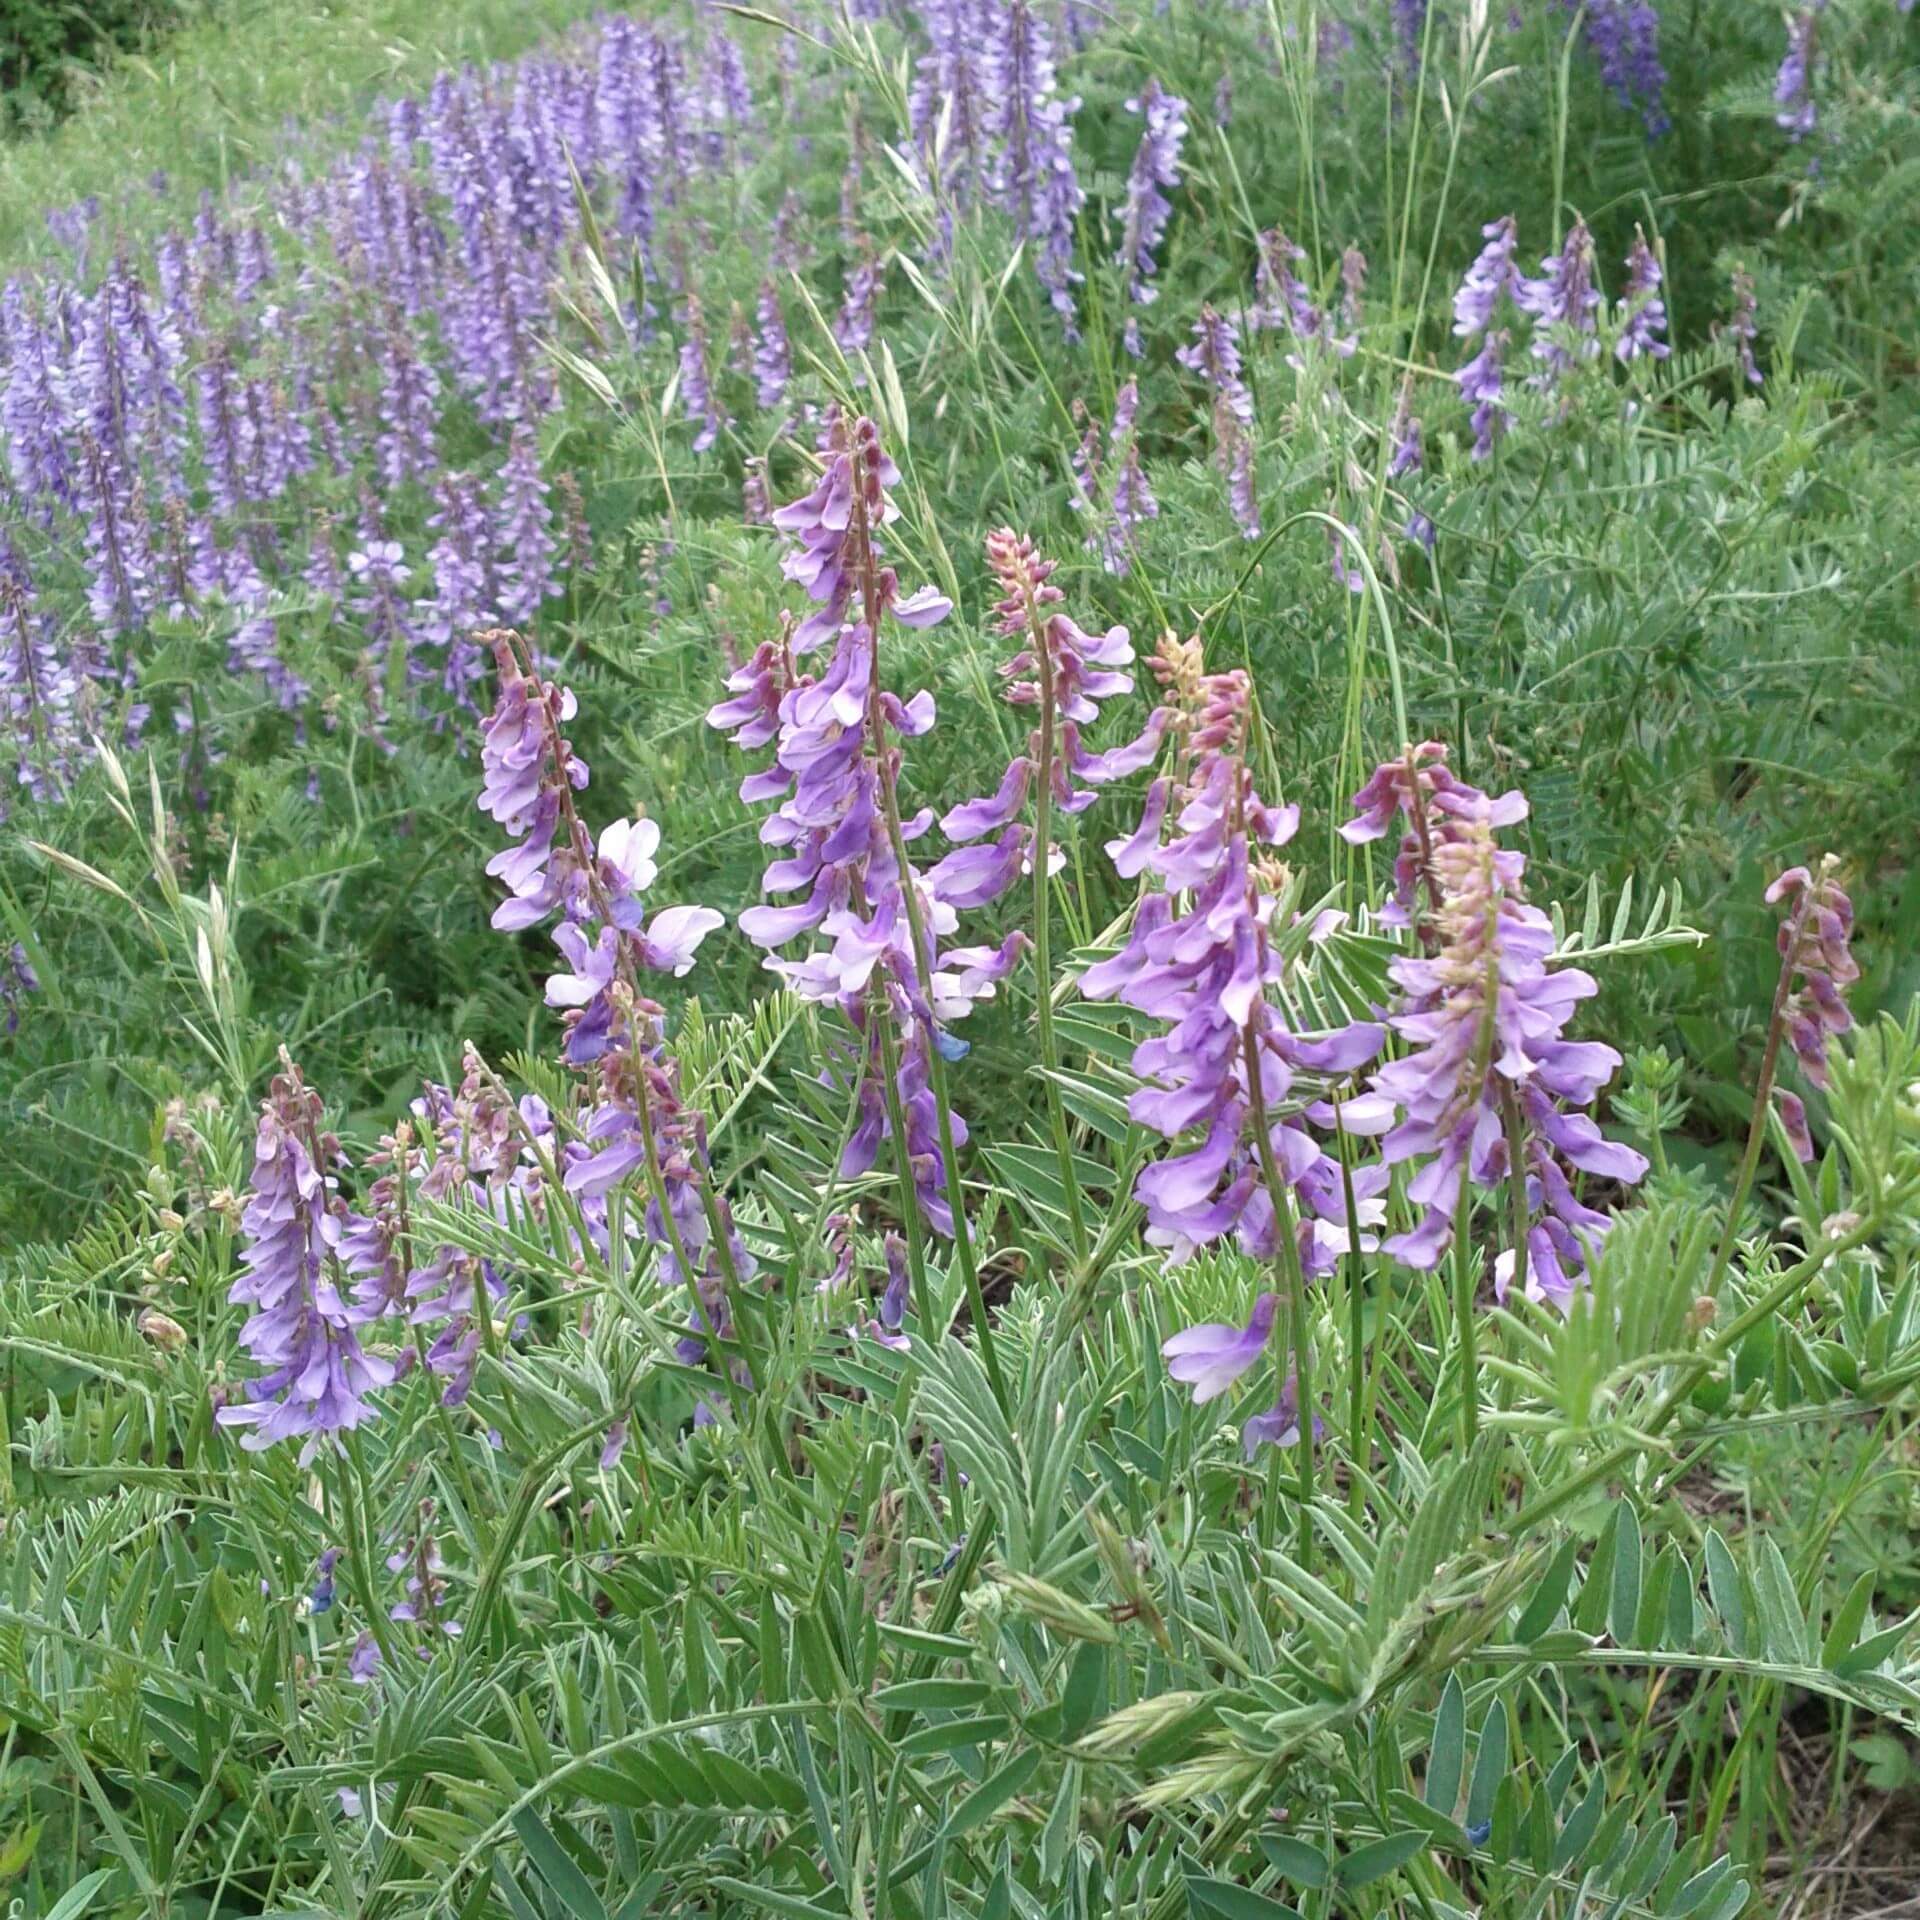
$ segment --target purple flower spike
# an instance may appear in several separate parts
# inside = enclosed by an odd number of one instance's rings
[[[267,1370],[246,1385],[243,1398],[221,1407],[216,1418],[222,1426],[246,1428],[241,1445],[258,1452],[287,1437],[303,1440],[303,1465],[321,1445],[375,1417],[369,1394],[395,1377],[390,1362],[363,1353],[343,1290],[344,1272],[339,1253],[343,1208],[336,1200],[328,1166],[344,1161],[337,1140],[321,1130],[322,1105],[286,1057],[262,1109],[256,1137],[252,1187],[241,1225],[248,1241],[229,1299],[253,1309],[239,1342]]]
[[[924,690],[904,701],[879,683],[879,636],[865,618],[847,621],[855,595],[874,622],[926,627],[951,611],[946,597],[926,590],[902,597],[892,569],[879,564],[879,535],[894,515],[888,491],[899,479],[870,418],[831,428],[825,472],[807,496],[776,511],[773,524],[793,540],[782,565],[821,606],[787,640],[764,643],[727,684],[736,698],[714,706],[707,718],[745,745],[775,743],[774,764],[742,783],[743,799],[778,803],[760,833],[777,855],[763,877],[765,892],[792,900],[755,906],[740,916],[740,930],[769,953],[767,963],[802,999],[836,1004],[858,1035],[857,1055],[847,1060],[859,1114],[840,1166],[843,1177],[856,1178],[877,1164],[897,1107],[906,1121],[907,1153],[919,1207],[936,1232],[953,1232],[932,1076],[935,1058],[960,1051],[944,1025],[990,994],[1018,958],[1017,938],[995,953],[940,952],[962,909],[990,901],[1019,874],[1026,830],[1008,825],[988,845],[964,845],[925,874],[899,858],[890,822],[901,741],[924,734],[935,723],[934,701]],[[791,656],[830,637],[837,643],[824,674],[797,673]],[[899,840],[910,843],[931,824],[931,811],[900,823]],[[894,1033],[894,1099],[887,1098],[884,1033]],[[803,938],[811,944],[799,959],[773,952]],[[954,1116],[955,1145],[965,1139],[964,1124]]]
[[[1783,1005],[1784,1028],[1809,1083],[1824,1090],[1829,1080],[1826,1051],[1829,1038],[1849,1031],[1853,1020],[1844,995],[1861,974],[1850,947],[1854,916],[1851,901],[1834,876],[1838,861],[1829,854],[1816,875],[1803,866],[1789,869],[1766,889],[1768,905],[1788,904],[1789,912],[1777,935],[1783,970],[1792,989]]]
[[[1501,403],[1504,390],[1503,359],[1510,337],[1506,329],[1494,329],[1487,334],[1480,351],[1454,375],[1463,399],[1473,407],[1470,423],[1474,436],[1473,458],[1487,459],[1512,417]]]
[[[1511,214],[1485,225],[1482,231],[1488,242],[1470,268],[1454,300],[1454,334],[1463,340],[1471,341],[1490,326],[1502,294],[1517,299],[1523,281],[1516,264],[1517,226]]]
[[[1622,324],[1615,355],[1623,364],[1643,355],[1656,359],[1668,358],[1671,349],[1663,338],[1667,322],[1666,308],[1660,292],[1663,281],[1661,266],[1638,226],[1627,259],[1628,275],[1622,299]]]
[[[1150,79],[1138,98],[1127,102],[1127,111],[1144,115],[1145,125],[1129,175],[1123,218],[1123,237],[1118,259],[1129,275],[1129,297],[1137,304],[1150,304],[1158,295],[1150,283],[1157,272],[1156,252],[1173,208],[1164,191],[1179,183],[1181,150],[1187,133],[1185,100],[1164,90],[1157,79]],[[1138,358],[1137,332],[1129,335],[1129,350]]]
[[[1546,367],[1540,382],[1549,384],[1572,366],[1575,356],[1589,358],[1599,350],[1593,337],[1601,296],[1594,282],[1594,245],[1584,220],[1576,220],[1557,254],[1544,258],[1542,279],[1522,281],[1516,297],[1519,305],[1536,319],[1531,351]]]
[[[1272,1330],[1279,1306],[1279,1296],[1272,1292],[1261,1293],[1244,1328],[1222,1323],[1208,1323],[1189,1328],[1168,1338],[1161,1347],[1172,1379],[1191,1386],[1196,1406],[1215,1400],[1259,1362]]]
[[[1198,640],[1182,644],[1168,636],[1152,663],[1166,696],[1162,728],[1182,742],[1177,776],[1152,783],[1140,832],[1108,847],[1123,875],[1153,874],[1165,887],[1142,898],[1125,948],[1083,973],[1080,990],[1090,999],[1116,998],[1158,1020],[1164,1031],[1136,1047],[1133,1066],[1143,1083],[1128,1102],[1131,1118],[1177,1144],[1174,1152],[1143,1170],[1134,1191],[1148,1213],[1147,1240],[1170,1249],[1176,1262],[1230,1234],[1253,1258],[1273,1258],[1282,1243],[1257,1131],[1265,1111],[1268,1150],[1303,1211],[1294,1231],[1305,1270],[1323,1272],[1346,1243],[1346,1214],[1340,1170],[1299,1124],[1275,1111],[1293,1089],[1295,1068],[1344,1075],[1376,1053],[1385,1030],[1366,1023],[1323,1038],[1293,1035],[1266,994],[1281,972],[1268,931],[1275,882],[1261,848],[1285,844],[1297,827],[1298,809],[1268,805],[1254,789],[1245,762],[1250,686],[1243,671],[1207,675]],[[1364,1224],[1379,1221],[1377,1170],[1362,1169],[1354,1182]],[[1162,843],[1163,823],[1171,821],[1174,837]]]
[[[1464,1182],[1491,1193],[1511,1182],[1510,1145],[1518,1138],[1528,1213],[1526,1292],[1565,1305],[1585,1276],[1586,1249],[1604,1236],[1612,1220],[1576,1198],[1565,1168],[1626,1184],[1643,1177],[1645,1157],[1604,1137],[1587,1110],[1621,1061],[1613,1047],[1563,1037],[1576,1004],[1597,990],[1590,976],[1574,968],[1550,969],[1554,938],[1548,917],[1523,899],[1524,856],[1496,845],[1495,829],[1525,816],[1525,801],[1518,793],[1493,800],[1450,774],[1442,750],[1430,743],[1380,768],[1356,800],[1357,816],[1344,832],[1351,841],[1379,838],[1396,810],[1406,815],[1410,830],[1402,851],[1403,895],[1420,886],[1429,906],[1418,925],[1424,951],[1390,963],[1402,1001],[1389,1023],[1412,1048],[1371,1076],[1371,1091],[1393,1102],[1402,1116],[1382,1140],[1385,1163],[1419,1162],[1407,1195],[1423,1211],[1418,1226],[1383,1243],[1392,1256],[1419,1270],[1432,1270],[1450,1243]],[[1495,1269],[1501,1296],[1514,1281],[1512,1249]]]
[[[1776,77],[1773,96],[1777,108],[1776,123],[1795,144],[1812,134],[1818,119],[1812,84],[1817,41],[1818,6],[1808,6],[1788,16],[1788,44]]]

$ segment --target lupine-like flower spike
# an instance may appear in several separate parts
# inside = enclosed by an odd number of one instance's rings
[[[1350,357],[1358,346],[1356,337],[1336,337],[1330,315],[1316,302],[1294,268],[1307,258],[1305,251],[1277,227],[1262,233],[1255,273],[1257,303],[1253,317],[1260,327],[1290,331],[1303,348],[1318,344],[1332,347],[1341,358]],[[1364,280],[1365,258],[1350,248],[1351,259],[1357,263],[1357,278],[1349,286],[1349,297],[1357,303],[1359,282]],[[1305,365],[1299,353],[1288,355],[1289,364],[1298,369]]]
[[[1121,578],[1131,571],[1133,549],[1147,522],[1159,516],[1159,505],[1140,461],[1135,428],[1139,402],[1137,383],[1129,378],[1118,391],[1104,459],[1100,455],[1098,425],[1091,422],[1075,467],[1079,477],[1078,503],[1093,523],[1084,543],[1088,550],[1100,553],[1107,572]],[[1099,497],[1102,470],[1111,475],[1110,492],[1103,511]]]
[[[1576,355],[1588,359],[1598,352],[1594,323],[1603,299],[1594,282],[1594,244],[1584,219],[1577,219],[1562,243],[1560,252],[1543,259],[1541,279],[1522,281],[1516,296],[1518,304],[1537,320],[1531,351],[1544,365],[1543,383],[1549,384],[1572,366]]]
[[[1837,858],[1828,854],[1816,874],[1805,867],[1790,868],[1766,889],[1767,904],[1788,906],[1788,914],[1777,935],[1787,995],[1782,1004],[1784,1029],[1809,1083],[1823,1090],[1829,1082],[1826,1054],[1829,1039],[1850,1030],[1853,1021],[1844,996],[1861,972],[1850,948],[1854,916],[1851,900],[1836,880]]]
[[[1157,250],[1173,208],[1164,191],[1178,184],[1181,151],[1187,132],[1185,100],[1164,90],[1157,79],[1150,79],[1138,98],[1127,103],[1128,111],[1143,114],[1145,124],[1129,175],[1123,215],[1123,237],[1118,259],[1128,274],[1130,299],[1140,305],[1150,304],[1158,295],[1151,282],[1157,271]],[[1142,353],[1137,317],[1129,317],[1126,328],[1125,349],[1136,358]]]
[[[1663,337],[1667,323],[1666,307],[1660,291],[1664,277],[1658,260],[1638,226],[1627,259],[1627,278],[1621,302],[1622,315],[1621,332],[1614,352],[1623,364],[1643,355],[1656,359],[1668,358],[1671,350]]]
[[[241,1446],[258,1452],[288,1437],[303,1439],[302,1464],[323,1444],[376,1416],[368,1395],[394,1378],[392,1364],[361,1350],[340,1251],[345,1206],[337,1198],[330,1168],[345,1162],[336,1138],[322,1129],[323,1105],[284,1053],[257,1128],[251,1189],[241,1221],[248,1243],[228,1299],[252,1310],[239,1342],[265,1370],[217,1412],[220,1425],[245,1428]]]
[[[660,1006],[640,991],[647,972],[684,975],[722,915],[701,906],[671,907],[645,918],[642,897],[656,876],[657,825],[644,817],[616,821],[595,842],[579,818],[572,795],[588,785],[587,769],[560,729],[575,713],[572,694],[540,681],[521,661],[516,635],[490,635],[500,672],[499,704],[485,726],[481,807],[521,840],[488,868],[514,889],[494,924],[530,927],[558,908],[563,917],[553,936],[566,965],[547,979],[546,999],[566,1020],[565,1058],[592,1075],[594,1107],[562,1175],[567,1191],[596,1208],[616,1185],[646,1170],[649,1192],[642,1223],[662,1285],[686,1285],[698,1324],[729,1338],[725,1289],[751,1277],[754,1263],[732,1227],[724,1199],[710,1193],[703,1129],[679,1103],[676,1065],[659,1045]]]
[[[1818,5],[1801,8],[1787,18],[1788,43],[1776,77],[1773,96],[1777,108],[1776,123],[1796,144],[1815,131],[1817,112],[1812,83],[1817,40]]]
[[[900,743],[932,728],[935,702],[924,690],[905,702],[880,684],[877,629],[886,619],[921,628],[944,618],[951,604],[930,588],[902,597],[894,571],[880,563],[879,534],[896,514],[888,493],[899,477],[870,418],[832,428],[825,473],[805,498],[775,512],[774,523],[795,540],[783,566],[821,605],[786,641],[763,644],[727,684],[735,697],[714,707],[707,718],[748,747],[775,740],[775,763],[742,783],[744,800],[780,802],[761,830],[762,842],[784,852],[765,872],[765,892],[806,897],[789,905],[759,905],[740,915],[740,930],[770,953],[766,964],[805,999],[837,1004],[860,1037],[859,1118],[840,1169],[850,1179],[872,1168],[900,1110],[920,1209],[938,1232],[953,1232],[931,1075],[932,1050],[965,1051],[945,1029],[1006,976],[1022,948],[1017,933],[998,948],[941,949],[962,910],[992,900],[1019,872],[1026,853],[1026,830],[1011,826],[986,848],[964,846],[923,875],[900,853],[932,823],[929,810],[893,827]],[[837,642],[823,676],[796,676],[791,656],[832,633]],[[772,951],[807,935],[817,941],[804,958],[787,960]],[[881,1060],[891,1044],[899,1062],[891,1091]],[[955,1146],[966,1136],[954,1114]]]
[[[1214,463],[1227,477],[1230,506],[1245,538],[1258,539],[1261,529],[1258,509],[1253,442],[1250,430],[1253,415],[1252,398],[1242,378],[1236,324],[1207,304],[1195,323],[1192,342],[1175,353],[1179,363],[1206,380],[1214,392]]]
[[[1484,459],[1490,456],[1496,441],[1504,432],[1511,416],[1502,403],[1504,388],[1504,356],[1511,339],[1507,329],[1497,327],[1486,334],[1479,352],[1454,375],[1463,399],[1473,406],[1470,423],[1474,436],[1473,458]]]
[[[1006,832],[1024,807],[1033,774],[1044,758],[1051,766],[1052,805],[1068,815],[1083,811],[1097,798],[1091,787],[1141,772],[1157,756],[1167,728],[1167,711],[1157,708],[1136,740],[1099,754],[1084,747],[1081,731],[1097,719],[1101,701],[1132,691],[1133,676],[1123,670],[1134,660],[1128,629],[1117,625],[1102,635],[1088,635],[1060,607],[1065,595],[1051,582],[1056,565],[1035,550],[1030,539],[1004,527],[987,537],[987,558],[1001,593],[994,610],[999,633],[1024,644],[1000,669],[1009,704],[1043,710],[1023,753],[1010,762],[995,794],[950,809],[941,822],[948,839],[964,843]]]
[[[1516,299],[1523,281],[1516,264],[1517,226],[1511,214],[1487,224],[1481,231],[1488,243],[1474,261],[1454,299],[1454,335],[1468,342],[1487,330],[1493,320],[1502,294]]]
[[[1381,838],[1396,811],[1410,823],[1399,872],[1403,895],[1417,884],[1427,899],[1420,930],[1427,952],[1394,960],[1389,970],[1403,997],[1389,1023],[1413,1049],[1375,1072],[1370,1087],[1402,1116],[1384,1132],[1383,1155],[1388,1165],[1419,1161],[1407,1195],[1423,1212],[1418,1226],[1383,1243],[1390,1254],[1420,1271],[1434,1268],[1451,1242],[1464,1183],[1493,1192],[1513,1177],[1512,1152],[1524,1154],[1526,1293],[1566,1306],[1584,1275],[1587,1249],[1609,1230],[1610,1218],[1577,1198],[1566,1168],[1621,1182],[1637,1181],[1647,1169],[1643,1155],[1605,1138],[1586,1110],[1621,1061],[1612,1047],[1563,1037],[1576,1003],[1597,991],[1592,978],[1574,967],[1551,970],[1552,930],[1548,917],[1523,899],[1524,857],[1496,843],[1495,829],[1525,817],[1526,802],[1516,791],[1494,800],[1451,775],[1442,751],[1430,743],[1379,769],[1357,799],[1349,839]],[[1496,1265],[1496,1286],[1502,1297],[1518,1276],[1511,1248]],[[1348,1126],[1378,1128],[1380,1116],[1343,1112]]]
[[[1199,1144],[1146,1168],[1135,1190],[1148,1215],[1148,1239],[1180,1260],[1231,1233],[1251,1256],[1270,1259],[1279,1249],[1273,1198],[1264,1179],[1260,1127],[1284,1181],[1305,1208],[1296,1243],[1305,1272],[1324,1272],[1347,1244],[1345,1204],[1338,1167],[1295,1120],[1279,1115],[1300,1069],[1343,1075],[1373,1057],[1385,1030],[1367,1023],[1312,1038],[1291,1033],[1266,992],[1281,975],[1269,928],[1276,876],[1260,849],[1285,845],[1297,827],[1298,809],[1267,804],[1254,788],[1246,760],[1249,687],[1244,671],[1206,674],[1198,640],[1181,643],[1168,635],[1152,663],[1166,696],[1161,724],[1177,744],[1174,769],[1151,784],[1139,829],[1107,847],[1122,877],[1151,874],[1165,889],[1144,895],[1122,952],[1086,970],[1080,988],[1090,998],[1116,998],[1162,1021],[1166,1031],[1137,1048],[1133,1066],[1144,1082],[1128,1103],[1132,1119],[1173,1141],[1204,1128]],[[1355,1180],[1365,1219],[1378,1220],[1379,1170],[1361,1169]]]
[[[1660,14],[1651,0],[1586,0],[1586,40],[1600,70],[1600,78],[1623,106],[1640,110],[1647,135],[1657,137],[1671,126],[1663,104],[1667,76],[1659,55]]]

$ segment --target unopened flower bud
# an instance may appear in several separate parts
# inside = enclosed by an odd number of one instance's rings
[[[156,1309],[149,1308],[140,1315],[137,1323],[138,1329],[144,1337],[163,1352],[175,1353],[184,1350],[188,1337],[186,1331],[177,1321]]]

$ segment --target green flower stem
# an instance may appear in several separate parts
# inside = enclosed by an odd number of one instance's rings
[[[1031,852],[1033,875],[1033,935],[1037,1028],[1049,1122],[1059,1166],[1075,1262],[1085,1264],[1088,1240],[1079,1194],[1069,1132],[1056,1076],[1059,1062],[1053,1019],[1050,944],[1052,905],[1050,884],[1053,770],[1057,747],[1053,662],[1042,622],[1029,589],[1026,597],[1029,634],[1040,686],[1040,715],[1035,834]]]

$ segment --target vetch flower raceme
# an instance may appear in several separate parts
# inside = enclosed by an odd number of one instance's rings
[[[329,1167],[343,1159],[337,1140],[322,1130],[322,1103],[283,1054],[283,1066],[262,1106],[255,1142],[252,1185],[241,1223],[248,1243],[228,1299],[251,1310],[239,1343],[265,1370],[217,1412],[219,1425],[244,1428],[241,1445],[256,1452],[290,1437],[303,1440],[301,1459],[376,1416],[369,1395],[395,1377],[391,1363],[362,1351],[338,1250],[342,1223]]]
[[[1227,476],[1230,508],[1246,539],[1257,539],[1261,533],[1251,427],[1253,415],[1252,398],[1242,377],[1237,328],[1233,320],[1206,304],[1194,325],[1192,341],[1175,354],[1179,363],[1207,381],[1214,391],[1214,465]]]
[[[1542,278],[1522,281],[1516,295],[1517,304],[1537,321],[1530,351],[1545,365],[1539,382],[1549,384],[1572,367],[1575,357],[1590,358],[1598,352],[1594,321],[1603,300],[1594,282],[1594,244],[1584,219],[1576,219],[1563,241],[1559,252],[1542,260]]]
[[[1861,974],[1850,947],[1854,919],[1852,902],[1835,877],[1838,862],[1829,854],[1816,873],[1803,866],[1788,869],[1765,890],[1767,904],[1788,906],[1778,937],[1786,996],[1782,1003],[1783,1028],[1809,1083],[1824,1090],[1829,1082],[1826,1054],[1829,1039],[1850,1030],[1853,1020],[1844,996]]]
[[[1127,102],[1127,111],[1143,115],[1145,124],[1129,175],[1123,213],[1123,237],[1117,260],[1127,271],[1130,300],[1139,305],[1150,304],[1158,294],[1150,283],[1157,272],[1156,252],[1173,208],[1165,193],[1179,182],[1181,152],[1187,133],[1185,100],[1164,90],[1157,79],[1150,79],[1138,98]],[[1125,333],[1125,349],[1137,359],[1142,353],[1137,318],[1129,316]]]
[[[1372,1075],[1371,1089],[1399,1111],[1381,1145],[1388,1166],[1419,1161],[1407,1196],[1423,1212],[1415,1229],[1387,1239],[1384,1250],[1420,1271],[1435,1267],[1452,1240],[1466,1182],[1489,1192],[1518,1177],[1523,1181],[1525,1236],[1495,1266],[1499,1293],[1520,1280],[1529,1296],[1567,1304],[1584,1275],[1587,1249],[1607,1232],[1611,1218],[1578,1199],[1566,1168],[1626,1184],[1639,1180],[1648,1165],[1639,1152],[1605,1139],[1587,1110],[1621,1058],[1603,1043],[1570,1041],[1563,1032],[1577,1003],[1597,990],[1590,976],[1575,968],[1550,969],[1554,938],[1548,917],[1523,899],[1524,857],[1496,845],[1495,829],[1525,817],[1525,800],[1516,792],[1492,799],[1453,776],[1432,743],[1380,768],[1358,798],[1350,838],[1378,838],[1394,810],[1405,813],[1428,907],[1418,928],[1429,951],[1396,959],[1388,970],[1402,997],[1388,1024],[1413,1048]]]
[[[1133,1065],[1144,1083],[1129,1099],[1129,1117],[1174,1142],[1204,1128],[1198,1144],[1146,1167],[1134,1189],[1148,1216],[1147,1238],[1179,1260],[1229,1234],[1256,1259],[1279,1256],[1285,1239],[1275,1206],[1291,1195],[1305,1207],[1284,1256],[1309,1274],[1325,1271],[1349,1243],[1340,1170],[1303,1128],[1277,1111],[1292,1093],[1297,1069],[1344,1075],[1377,1053],[1385,1031],[1367,1022],[1312,1038],[1291,1033],[1267,995],[1282,973],[1269,925],[1275,905],[1267,862],[1255,849],[1284,845],[1297,827],[1298,809],[1266,804],[1254,789],[1245,760],[1250,689],[1243,671],[1206,675],[1197,641],[1181,644],[1167,636],[1154,660],[1155,673],[1169,694],[1163,725],[1179,741],[1174,770],[1151,784],[1140,829],[1107,847],[1123,878],[1152,873],[1166,888],[1143,896],[1125,948],[1086,970],[1079,985],[1089,999],[1114,997],[1160,1020],[1166,1031],[1136,1048]],[[1378,1169],[1361,1169],[1354,1180],[1364,1223],[1377,1219]]]
[[[1010,826],[986,847],[963,846],[923,875],[905,853],[932,822],[931,811],[901,820],[896,791],[901,742],[929,731],[936,717],[932,696],[922,691],[904,702],[879,682],[878,629],[887,620],[922,628],[944,618],[950,603],[928,588],[902,597],[894,570],[881,564],[877,537],[895,514],[888,492],[899,479],[871,419],[834,426],[825,473],[805,498],[775,513],[775,524],[796,540],[783,565],[822,606],[793,633],[791,649],[766,643],[728,683],[737,698],[717,705],[707,718],[748,745],[775,740],[774,765],[742,783],[743,799],[779,803],[760,831],[764,843],[783,852],[765,872],[766,893],[806,896],[792,904],[755,906],[739,916],[741,931],[769,952],[768,965],[805,999],[837,1005],[856,1032],[858,1120],[841,1160],[842,1176],[854,1178],[872,1168],[900,1116],[919,1211],[938,1232],[955,1231],[934,1066],[935,1051],[956,1051],[945,1025],[991,993],[1019,957],[1018,935],[993,953],[941,956],[961,909],[992,899],[1018,873],[1027,848],[1024,830]],[[796,676],[790,656],[832,632],[837,642],[822,676]],[[816,943],[798,960],[773,951],[805,936]],[[949,1115],[955,1147],[965,1141],[964,1121]],[[860,617],[845,620],[857,591]]]
[[[1664,360],[1671,352],[1663,337],[1667,323],[1666,307],[1660,292],[1664,277],[1658,260],[1638,226],[1627,259],[1627,278],[1621,301],[1621,325],[1615,352],[1622,364],[1642,356]]]

